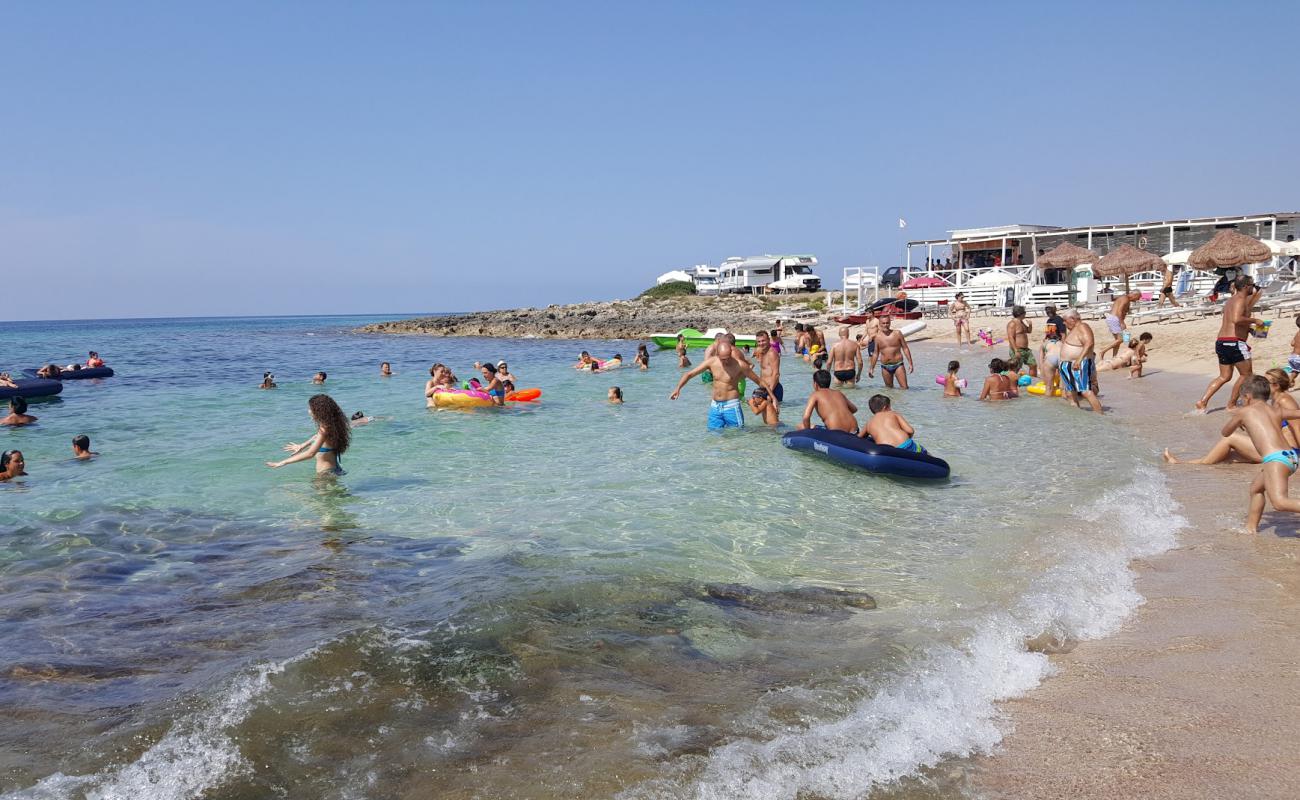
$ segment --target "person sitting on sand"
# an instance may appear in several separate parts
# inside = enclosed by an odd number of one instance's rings
[[[1203,457],[1184,461],[1176,458],[1167,447],[1163,453],[1164,462],[1172,464],[1190,464],[1209,465],[1231,461],[1256,464],[1261,462],[1261,456],[1249,437],[1241,430],[1221,437]],[[1300,410],[1300,404],[1289,394],[1292,384],[1292,376],[1280,368],[1267,370],[1264,376],[1270,387],[1270,399],[1274,407],[1281,413]],[[1297,436],[1296,427],[1283,418],[1281,425],[1287,444],[1294,448],[1300,446],[1300,440]]]
[[[313,377],[312,382],[313,384],[322,385],[326,382],[327,378],[326,372],[322,371],[318,371]]]
[[[481,370],[484,382],[480,390],[487,394],[497,406],[504,406],[506,390],[495,368],[491,363],[484,363]]]
[[[853,388],[860,378],[863,366],[861,351],[857,344],[850,339],[850,326],[840,326],[838,333],[839,338],[830,351],[830,357],[832,373],[838,387],[846,387]]]
[[[28,405],[24,397],[18,396],[10,398],[9,405],[10,413],[6,416],[0,419],[0,425],[18,427],[31,424],[36,422],[38,418],[32,415],[26,413]]]
[[[0,372],[0,388],[6,388],[15,389],[19,387],[17,385],[13,380],[8,372]]]
[[[863,428],[860,437],[870,438],[877,444],[890,446],[909,452],[923,454],[927,451],[913,440],[915,431],[903,416],[892,410],[890,399],[886,395],[876,394],[869,399],[868,406],[873,415]]]
[[[17,477],[28,475],[25,471],[25,461],[22,452],[18,450],[11,450],[0,453],[0,482],[7,482]]]
[[[99,368],[105,366],[105,362],[100,357],[96,351],[89,351],[86,366],[88,368]]]
[[[74,458],[81,461],[89,460],[100,454],[91,450],[91,445],[89,437],[85,433],[74,437],[71,442]]]
[[[1004,374],[1006,367],[1005,362],[999,358],[994,358],[988,363],[989,373],[985,380],[978,399],[982,401],[997,401],[1008,400],[1014,397],[1009,388],[1010,378]]]
[[[813,373],[813,392],[807,403],[798,430],[805,430],[812,427],[812,416],[815,411],[826,429],[856,434],[859,426],[855,416],[858,409],[842,392],[830,390],[832,376],[829,371],[822,369]]]
[[[1146,346],[1153,338],[1153,334],[1145,331],[1138,339],[1130,339],[1128,344],[1119,355],[1109,359],[1097,368],[1102,371],[1125,369],[1130,371],[1129,379],[1142,377],[1142,366],[1146,359]]]
[[[390,363],[386,361],[381,363],[380,372],[381,377],[390,377],[394,374],[391,369]]]
[[[755,386],[762,385],[763,381],[748,363],[737,357],[738,351],[733,348],[730,342],[725,339],[715,343],[715,352],[695,368],[682,375],[676,388],[670,395],[671,400],[679,399],[682,389],[688,382],[708,370],[712,376],[711,387],[712,400],[707,421],[709,430],[721,430],[727,428],[744,428],[744,421],[738,384],[743,377],[754,381]]]
[[[766,425],[775,426],[779,424],[779,406],[773,402],[770,394],[765,387],[759,386],[754,389],[749,398],[748,403],[753,413],[764,420]]]
[[[677,336],[676,352],[679,362],[679,368],[689,368],[691,363],[687,355],[687,347],[684,336],[680,332]]]
[[[948,363],[943,393],[943,397],[961,397],[962,395],[958,372],[960,368],[960,362],[953,360]]]
[[[634,362],[643,372],[649,369],[649,356],[646,344],[640,343],[638,347]]]
[[[326,394],[316,394],[310,398],[308,404],[310,416],[317,426],[317,431],[309,440],[301,444],[289,443],[283,448],[292,455],[278,462],[266,462],[267,467],[276,468],[315,457],[316,470],[317,474],[329,473],[339,475],[345,474],[341,467],[341,456],[348,449],[351,439],[351,427],[347,418],[336,402]]]
[[[615,404],[623,404],[624,402],[623,393],[620,386],[611,386],[608,391],[607,396],[608,402]]]
[[[277,385],[274,381],[274,376],[272,372],[266,370],[262,382],[258,388],[264,390],[277,388]]]
[[[1286,443],[1281,426],[1283,420],[1300,420],[1300,410],[1283,412],[1267,404],[1272,392],[1265,376],[1252,375],[1246,382],[1243,392],[1246,402],[1245,407],[1229,409],[1231,417],[1220,432],[1227,437],[1239,429],[1245,431],[1257,451],[1263,454],[1262,469],[1250,487],[1248,510],[1245,531],[1256,534],[1267,501],[1278,511],[1300,513],[1300,500],[1290,498],[1288,494],[1289,479],[1300,466],[1300,453]]]

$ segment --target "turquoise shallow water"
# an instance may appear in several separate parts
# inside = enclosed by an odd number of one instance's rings
[[[1136,603],[1125,564],[1129,556],[1166,546],[1177,522],[1159,476],[1118,425],[1035,399],[1000,406],[942,399],[932,377],[952,354],[920,350],[914,390],[894,395],[925,445],[952,463],[953,481],[929,485],[868,477],[782,449],[778,433],[758,427],[717,436],[704,430],[707,389],[696,382],[674,403],[666,399],[679,374],[669,354],[652,354],[652,368],[593,375],[569,369],[579,349],[631,359],[635,343],[360,336],[351,331],[373,317],[22,323],[0,327],[0,368],[15,370],[99,350],[119,374],[103,382],[69,382],[59,400],[32,405],[39,425],[0,432],[0,449],[23,449],[31,477],[0,487],[0,790],[30,797],[502,797],[861,797],[873,792],[929,797],[961,793],[926,770],[996,742],[994,700],[1031,688],[1046,668],[1019,640],[1046,629],[1070,636],[1102,635]],[[305,408],[316,369],[330,373],[325,392],[379,420],[356,431],[342,480],[316,480],[308,463],[273,471],[261,465],[313,431]],[[473,361],[506,358],[523,386],[543,387],[543,402],[499,411],[429,411],[421,394],[429,363],[443,360],[467,378]],[[782,604],[772,592],[815,588],[871,593],[879,608]],[[811,368],[786,358],[787,421],[798,421]],[[739,583],[762,598],[751,607],[708,596],[707,585]],[[88,433],[100,459],[72,462],[69,439]],[[256,389],[265,369],[276,372],[279,390]],[[610,384],[624,388],[626,406],[604,401]],[[864,407],[878,383],[850,393]],[[986,350],[966,356],[972,380]],[[378,376],[380,361],[392,361],[395,377]],[[1137,510],[1116,509],[1131,494]]]

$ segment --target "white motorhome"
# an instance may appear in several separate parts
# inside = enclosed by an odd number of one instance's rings
[[[718,284],[718,268],[705,264],[701,264],[689,268],[667,272],[659,276],[656,281],[657,285],[678,282],[689,282],[695,285],[696,293],[702,295],[715,295],[719,293]]]
[[[718,279],[721,293],[744,293],[794,291],[818,291],[821,287],[821,279],[813,271],[818,262],[813,255],[764,255],[747,257],[733,257],[726,259],[720,267]]]

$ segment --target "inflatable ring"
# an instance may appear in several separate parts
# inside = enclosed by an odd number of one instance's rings
[[[539,388],[526,388],[516,391],[507,393],[505,398],[507,402],[530,402],[535,401],[541,396],[542,392]]]
[[[1038,395],[1045,395],[1046,391],[1045,383],[1035,383],[1026,387],[1026,391],[1031,394]],[[1061,397],[1061,392],[1059,388],[1054,391],[1053,396]]]
[[[440,408],[472,408],[489,407],[494,405],[492,398],[485,393],[473,390],[437,389],[432,396],[434,406]]]

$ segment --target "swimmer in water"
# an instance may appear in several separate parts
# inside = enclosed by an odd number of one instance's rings
[[[0,425],[18,427],[28,425],[37,422],[37,417],[26,413],[28,405],[24,397],[18,396],[11,397],[9,403],[10,413],[6,416],[0,419]]]
[[[27,475],[25,471],[25,461],[22,452],[18,450],[11,450],[0,454],[0,482],[6,482],[14,478]]]
[[[355,428],[366,425],[375,420],[375,418],[366,416],[363,411],[358,410],[350,417],[350,427]]]
[[[312,382],[313,384],[322,385],[326,382],[327,376],[324,371],[318,371],[313,377]]]
[[[350,427],[349,420],[335,401],[326,394],[318,394],[311,397],[308,402],[309,414],[318,427],[316,433],[307,441],[301,444],[289,443],[283,448],[292,455],[278,462],[266,462],[267,467],[278,468],[288,464],[300,462],[315,457],[316,470],[317,474],[327,473],[340,475],[345,473],[341,467],[341,456],[350,446]]]
[[[91,446],[89,437],[83,434],[74,437],[72,440],[72,448],[75,460],[89,460],[99,455],[97,452],[91,452],[90,448]]]
[[[272,372],[268,371],[264,373],[263,381],[258,388],[264,390],[277,388],[277,385],[274,381],[274,376]]]
[[[608,401],[613,404],[624,404],[623,393],[620,387],[616,386],[611,386],[608,391],[607,396]]]
[[[765,387],[759,386],[754,389],[748,401],[749,406],[754,414],[764,420],[766,425],[775,426],[779,424],[779,407],[773,402],[770,394]]]
[[[506,392],[496,370],[495,366],[489,363],[484,363],[481,368],[481,373],[485,382],[480,389],[490,397],[496,406],[503,406],[505,402],[505,396]]]
[[[913,438],[915,431],[906,419],[892,409],[890,399],[886,396],[878,394],[871,397],[868,404],[873,416],[864,427],[860,437],[865,438],[869,437],[878,444],[891,446],[901,450],[921,454],[926,453],[925,449],[915,442]]]
[[[643,371],[649,370],[649,356],[647,346],[642,342],[638,347],[637,353],[633,362]]]
[[[385,361],[381,363],[380,373],[382,377],[390,377],[394,374],[391,369],[390,363]]]

